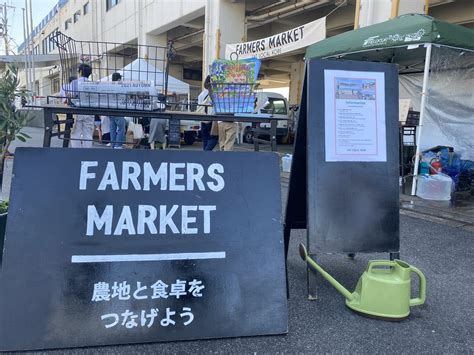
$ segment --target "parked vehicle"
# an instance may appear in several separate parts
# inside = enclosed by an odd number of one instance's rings
[[[287,100],[283,95],[272,92],[258,92],[256,95],[257,100],[254,114],[270,114],[276,118],[283,118],[287,120],[278,121],[277,128],[277,140],[280,142],[289,135],[289,120],[290,113]],[[189,120],[181,120],[180,125],[183,138],[186,145],[192,145],[200,136],[200,122]],[[252,123],[242,123],[242,140],[247,143],[252,143]],[[270,123],[261,123],[259,128],[270,131]]]
[[[274,117],[288,119],[289,117],[288,103],[286,98],[280,94],[272,92],[258,92],[256,96],[257,101],[254,114],[270,114]],[[279,120],[277,126],[277,141],[281,142],[284,138],[288,136],[288,120]],[[252,123],[242,123],[242,138],[245,143],[253,143],[252,134]],[[270,131],[270,123],[260,123],[260,128]]]

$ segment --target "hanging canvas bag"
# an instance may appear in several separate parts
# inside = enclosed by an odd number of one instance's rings
[[[139,123],[138,118],[135,118],[133,122],[133,124],[130,128],[130,125],[132,122],[129,124],[129,131],[130,129],[133,133],[133,137],[135,140],[142,139],[145,137],[144,134],[144,132],[142,124]]]

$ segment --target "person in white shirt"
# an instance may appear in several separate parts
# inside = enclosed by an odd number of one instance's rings
[[[75,76],[71,76],[69,77],[69,81],[67,84],[63,84],[61,87],[59,96],[61,97],[61,101],[66,104],[68,103],[68,93],[70,93],[71,89],[71,82],[77,79],[77,77]]]
[[[92,148],[92,143],[94,128],[94,115],[77,115],[75,120],[74,125],[71,131],[71,135],[70,148]],[[92,68],[87,64],[80,64],[78,69],[79,77],[80,78],[73,80],[69,85],[70,90],[69,94],[66,89],[66,94],[75,98],[79,95],[78,90],[78,82],[83,81],[87,81],[92,72]]]

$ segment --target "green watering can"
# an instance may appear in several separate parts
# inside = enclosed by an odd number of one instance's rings
[[[426,299],[426,278],[420,270],[400,260],[375,260],[369,261],[367,268],[361,276],[353,293],[350,292],[320,267],[308,254],[304,245],[300,244],[299,252],[302,258],[305,261],[315,269],[337,289],[346,299],[346,306],[359,313],[372,317],[388,320],[398,320],[408,317],[410,311],[410,307],[424,304]],[[419,279],[419,297],[411,299],[411,272],[416,273]]]

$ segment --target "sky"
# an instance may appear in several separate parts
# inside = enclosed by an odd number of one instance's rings
[[[14,39],[9,43],[11,43],[16,54],[16,44],[21,45],[24,39],[23,28],[22,8],[25,8],[25,0],[4,0],[0,2],[3,6],[4,1],[8,6],[14,6],[16,9],[9,8],[7,9],[8,21],[8,27],[9,35]],[[31,0],[33,9],[32,13],[33,15],[33,28],[37,26],[53,7],[57,4],[58,0]],[[0,54],[4,54],[4,50],[3,41],[1,41]]]

